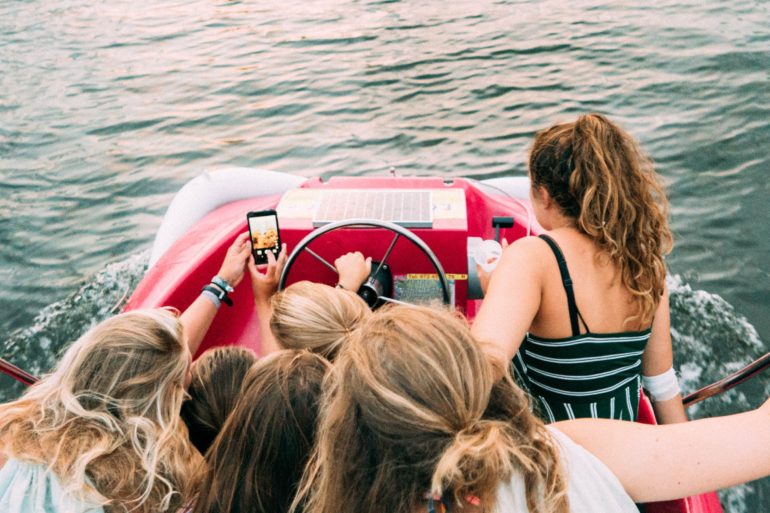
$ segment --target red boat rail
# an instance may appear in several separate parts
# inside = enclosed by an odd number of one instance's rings
[[[39,379],[4,359],[0,358],[0,372],[1,372],[9,376],[23,384],[28,386],[36,383]]]
[[[686,396],[683,401],[685,407],[689,407],[708,398],[721,394],[752,378],[762,371],[770,366],[770,353],[767,353],[736,372],[716,382],[706,386]]]

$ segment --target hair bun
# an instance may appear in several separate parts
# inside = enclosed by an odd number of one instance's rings
[[[498,484],[511,476],[514,470],[513,460],[528,468],[534,465],[528,456],[522,453],[515,441],[510,424],[495,420],[478,420],[457,432],[438,461],[431,481],[431,493],[437,496],[452,493],[457,501],[462,500],[465,495],[478,493],[479,490],[495,490]]]

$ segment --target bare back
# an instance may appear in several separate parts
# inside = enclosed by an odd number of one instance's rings
[[[616,333],[628,331],[639,331],[650,327],[635,321],[626,324],[625,320],[635,315],[637,310],[631,294],[621,281],[617,267],[600,256],[598,248],[588,237],[572,229],[558,229],[548,233],[563,252],[572,281],[577,307],[585,322],[593,333]],[[545,338],[564,338],[572,336],[566,295],[556,259],[544,240],[538,258],[543,269],[541,284],[541,303],[529,330],[532,334]],[[581,324],[581,333],[585,333],[585,329]]]

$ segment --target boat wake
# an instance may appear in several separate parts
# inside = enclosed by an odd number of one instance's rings
[[[732,305],[718,295],[701,290],[694,290],[679,274],[667,277],[670,296],[672,334],[675,365],[678,371],[683,394],[687,394],[740,369],[763,354],[768,350],[755,329],[746,318],[736,312]],[[687,410],[691,419],[724,415],[744,411],[759,406],[770,393],[770,372],[740,385],[727,392],[694,405]],[[766,486],[755,484],[734,487],[720,492],[720,496],[725,512],[738,513],[761,510],[753,506],[763,503],[761,497]]]
[[[683,392],[688,393],[737,370],[764,353],[766,349],[755,328],[726,301],[718,295],[701,290],[695,290],[678,274],[667,278],[670,294],[673,346]],[[31,325],[11,333],[0,349],[0,354],[11,362],[36,375],[48,372],[66,346],[94,325],[118,311],[145,273],[149,258],[149,251],[143,251],[102,269],[70,296],[46,307],[38,314]],[[687,413],[693,418],[721,415],[745,410],[761,404],[770,391],[770,374],[748,382],[720,396],[709,399],[690,408]],[[764,487],[755,485],[745,485],[721,492],[720,496],[727,512],[738,513],[752,510],[751,505],[757,503]],[[0,380],[0,402],[9,400],[21,394],[22,386],[3,376]]]
[[[110,264],[95,274],[73,294],[44,308],[35,318],[30,326],[21,328],[11,333],[0,348],[0,356],[34,375],[40,375],[50,370],[66,347],[93,326],[118,311],[143,276],[149,259],[149,249],[133,255],[122,261]],[[23,389],[22,385],[3,375],[0,379],[0,401],[6,401],[17,397]]]

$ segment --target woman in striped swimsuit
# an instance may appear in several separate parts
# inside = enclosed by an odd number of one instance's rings
[[[532,206],[538,221],[549,235],[523,238],[507,247],[490,279],[483,304],[473,324],[474,335],[486,342],[491,356],[509,361],[512,357],[521,382],[540,403],[535,409],[547,422],[591,416],[635,421],[642,382],[651,393],[656,416],[661,424],[687,421],[673,370],[664,256],[670,250],[672,238],[667,223],[667,201],[651,163],[629,135],[602,115],[588,114],[574,122],[556,125],[536,135],[529,161]]]

